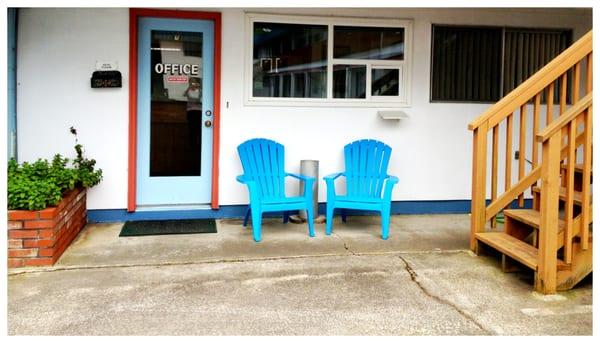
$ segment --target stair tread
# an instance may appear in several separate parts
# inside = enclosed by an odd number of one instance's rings
[[[575,171],[579,173],[583,173],[584,164],[582,163],[575,163],[575,168],[574,166]],[[561,165],[562,170],[563,169],[567,169],[567,164],[563,163]],[[590,173],[593,173],[592,169],[591,171],[590,169]]]
[[[540,216],[540,212],[532,209],[504,209],[504,215],[511,218],[524,223],[539,230],[541,217]],[[558,231],[560,232],[564,230],[565,225],[565,221],[559,218],[558,225]]]
[[[538,256],[538,249],[510,235],[503,232],[483,232],[481,233],[476,233],[475,235],[477,239],[518,261],[522,263],[526,266],[534,270],[537,270]]]
[[[565,261],[561,259],[557,259],[557,270],[560,271],[567,270],[571,270],[572,266],[572,265],[573,264],[564,262]]]
[[[574,191],[573,194],[573,202],[576,204],[581,205],[582,203],[582,192],[578,191]],[[559,192],[559,196],[561,200],[566,201],[567,196],[567,192],[566,187],[560,187]],[[542,189],[538,186],[534,186],[531,190],[535,193],[540,193]]]

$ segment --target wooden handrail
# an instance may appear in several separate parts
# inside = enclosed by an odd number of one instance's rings
[[[537,166],[536,168],[532,170],[529,174],[524,177],[516,184],[511,188],[504,193],[498,198],[494,200],[487,206],[486,211],[486,215],[485,217],[487,221],[494,216],[513,201],[515,197],[522,193],[526,190],[541,177],[541,167]]]
[[[590,31],[580,39],[574,43],[553,60],[495,104],[468,125],[468,130],[475,130],[485,122],[488,122],[488,128],[492,128],[498,123],[520,106],[535,96],[547,86],[572,67],[575,63],[579,61],[592,51],[592,31]]]
[[[555,121],[553,122],[543,130],[536,135],[536,140],[539,142],[543,142],[547,140],[555,133],[562,128],[568,124],[583,112],[583,111],[591,106],[593,101],[592,98],[593,93],[589,93],[576,103],[568,110]]]

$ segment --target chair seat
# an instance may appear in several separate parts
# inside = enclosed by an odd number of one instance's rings
[[[369,197],[353,196],[336,196],[335,200],[341,202],[349,202],[372,203],[377,204],[375,203],[380,203],[384,200],[380,198]]]
[[[268,205],[277,204],[285,204],[302,203],[306,203],[306,198],[304,197],[280,197],[276,198],[263,198],[261,202],[264,204],[270,204]]]

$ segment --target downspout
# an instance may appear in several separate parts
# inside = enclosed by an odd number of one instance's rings
[[[7,86],[8,92],[7,105],[8,109],[7,113],[8,117],[7,134],[7,158],[9,159],[13,158],[17,159],[17,113],[16,108],[17,92],[16,87],[17,51],[17,17],[18,8],[8,8],[7,26],[7,31],[8,35],[7,40],[7,60],[8,64],[7,77]]]

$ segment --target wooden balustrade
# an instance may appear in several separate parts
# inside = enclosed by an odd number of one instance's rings
[[[566,170],[563,176],[563,185],[566,189],[565,212],[564,253],[564,263],[570,263],[573,258],[573,239],[576,234],[581,236],[581,249],[588,249],[589,230],[588,225],[591,221],[591,198],[590,185],[592,166],[592,37],[591,30],[549,63],[473,121],[468,126],[473,132],[472,196],[471,211],[471,249],[478,252],[476,233],[484,232],[487,219],[493,229],[496,225],[496,215],[517,200],[519,208],[525,205],[525,192],[540,181],[540,203],[533,206],[541,211],[540,235],[538,242],[540,258],[536,282],[541,289],[551,290],[556,287],[557,257],[558,212],[561,172],[561,163],[565,162]],[[574,173],[579,150],[583,154],[578,156],[583,160],[582,174],[584,180],[581,195],[581,215],[574,219]],[[516,173],[518,180],[513,183],[513,144],[518,144],[519,154]],[[499,192],[498,181],[501,177],[499,171],[499,161],[504,161],[504,192]],[[490,204],[486,206],[486,180],[490,170]],[[499,146],[501,124],[506,129],[503,149]],[[488,135],[491,130],[491,159],[488,155]],[[516,112],[520,114],[518,125],[514,123]],[[528,131],[527,122],[530,117],[532,126]],[[545,105],[545,121],[541,117],[542,112]],[[530,166],[527,159],[529,152],[531,157]]]
[[[536,135],[536,139],[542,143],[542,155],[541,196],[540,215],[542,219],[539,230],[540,234],[540,251],[538,265],[538,277],[536,288],[540,289],[547,293],[552,293],[555,289],[557,254],[556,256],[558,225],[560,173],[562,159],[562,142],[566,132],[567,144],[565,190],[566,194],[565,207],[564,254],[563,260],[566,264],[571,263],[573,246],[574,230],[581,235],[581,245],[583,250],[587,250],[589,243],[589,225],[591,221],[591,207],[590,190],[591,186],[592,116],[592,93],[590,92],[566,111],[554,122]],[[576,231],[573,226],[575,221],[573,208],[575,191],[574,182],[576,158],[576,150],[579,146],[576,141],[577,131],[577,123],[581,121],[583,117],[583,132],[584,138],[581,144],[583,148],[583,177],[581,195],[581,219]]]

